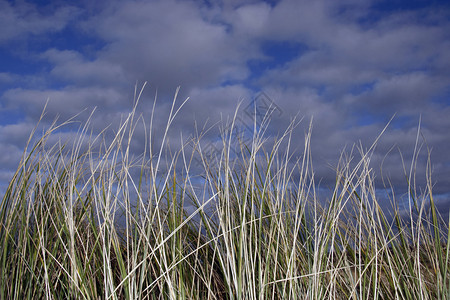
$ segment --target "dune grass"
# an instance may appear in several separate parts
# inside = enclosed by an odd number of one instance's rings
[[[373,172],[370,167],[371,155],[376,143],[366,151],[359,151],[359,162],[351,164],[351,155],[342,155],[336,171],[336,184],[331,199],[318,199],[310,149],[311,129],[306,133],[302,155],[295,161],[290,151],[295,123],[273,142],[268,143],[264,135],[265,124],[254,135],[251,144],[241,144],[241,155],[233,158],[230,149],[236,138],[230,131],[223,134],[223,149],[213,160],[202,151],[199,137],[184,142],[178,152],[166,148],[168,129],[178,112],[174,101],[160,150],[151,148],[154,133],[150,129],[146,148],[140,157],[133,157],[130,149],[134,131],[141,123],[134,109],[122,123],[112,140],[89,134],[89,122],[82,127],[73,143],[49,143],[49,138],[60,126],[53,124],[34,144],[30,142],[1,202],[0,213],[0,299],[377,299],[450,299],[450,253],[448,220],[442,221],[434,204],[430,174],[426,191],[419,195],[411,188],[410,196],[412,217],[402,218],[394,197],[389,216],[378,205]],[[195,154],[200,157],[202,173],[201,190],[192,180],[199,167],[192,163]]]

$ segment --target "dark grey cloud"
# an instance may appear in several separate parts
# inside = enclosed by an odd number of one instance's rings
[[[148,80],[150,84],[164,90],[169,89],[173,90],[177,85],[183,85],[187,89],[193,86],[209,86],[219,84],[228,78],[237,79],[245,78],[248,72],[245,67],[246,59],[250,54],[241,53],[239,43],[236,43],[228,33],[225,26],[205,20],[198,6],[191,2],[160,1],[150,2],[119,2],[87,22],[85,26],[95,31],[99,37],[107,41],[107,46],[98,54],[101,58],[118,65],[126,72],[132,74],[139,80]]]

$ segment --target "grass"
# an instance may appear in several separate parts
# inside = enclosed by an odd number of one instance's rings
[[[351,158],[357,154],[342,155],[336,170],[336,182],[332,197],[326,202],[317,196],[310,150],[311,129],[306,134],[302,156],[295,162],[290,151],[295,123],[273,142],[269,143],[264,135],[265,124],[254,135],[251,144],[241,144],[241,155],[233,159],[230,149],[236,138],[230,133],[223,134],[223,150],[214,160],[203,153],[200,145],[201,135],[184,143],[177,152],[166,147],[168,130],[177,113],[175,99],[159,151],[153,151],[154,132],[148,132],[147,147],[139,158],[133,157],[130,148],[135,130],[142,120],[137,117],[135,108],[122,123],[112,140],[89,134],[89,121],[82,127],[73,143],[50,143],[48,138],[64,124],[51,126],[34,144],[30,142],[0,204],[0,299],[450,299],[450,254],[448,222],[441,219],[434,203],[430,170],[427,174],[427,190],[419,196],[410,184],[410,198],[414,217],[403,218],[393,197],[390,215],[386,215],[378,204],[373,172],[369,166],[375,144],[367,151],[359,151],[359,162],[352,164]],[[201,157],[203,176],[201,193],[193,182],[194,155]],[[407,176],[409,182],[414,182],[412,173]]]

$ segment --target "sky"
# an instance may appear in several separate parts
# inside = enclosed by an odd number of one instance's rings
[[[333,169],[343,151],[350,151],[355,143],[368,149],[392,118],[391,122],[381,137],[371,159],[378,190],[383,194],[382,178],[389,179],[398,198],[406,193],[405,169],[409,172],[420,124],[419,144],[421,148],[416,167],[417,186],[424,189],[427,157],[431,150],[433,190],[437,206],[447,219],[450,205],[450,69],[450,5],[449,1],[399,0],[378,0],[254,1],[250,0],[134,1],[130,0],[110,1],[10,1],[0,0],[0,154],[0,182],[3,187],[16,169],[29,135],[36,124],[48,98],[47,113],[41,124],[48,127],[57,116],[61,122],[81,112],[77,118],[83,123],[96,106],[92,127],[97,133],[107,126],[116,124],[133,106],[135,89],[147,82],[138,110],[148,119],[156,95],[155,131],[163,130],[176,89],[179,85],[178,103],[189,97],[173,125],[170,137],[174,147],[180,144],[180,135],[191,136],[206,123],[208,127],[233,115],[239,103],[238,124],[244,129],[259,123],[258,115],[251,114],[255,107],[264,113],[270,105],[274,109],[266,134],[276,136],[285,130],[294,117],[302,120],[291,139],[300,156],[305,131],[313,117],[311,148],[316,179],[324,189],[333,185],[336,177]],[[218,138],[218,130],[209,130],[204,139],[205,149],[213,150]],[[137,130],[135,151],[140,152],[145,135],[144,130]],[[76,134],[69,129],[62,135],[69,138]]]

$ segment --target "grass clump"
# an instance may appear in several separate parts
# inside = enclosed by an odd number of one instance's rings
[[[230,133],[223,134],[223,150],[214,161],[201,150],[199,138],[188,141],[175,153],[165,148],[168,129],[177,113],[174,101],[160,149],[154,153],[152,131],[141,157],[132,157],[130,148],[134,131],[140,122],[134,109],[122,123],[113,139],[89,135],[87,124],[81,128],[73,144],[48,143],[49,137],[60,127],[53,124],[31,148],[27,148],[0,204],[0,299],[318,299],[450,299],[450,247],[448,241],[450,229],[440,217],[434,203],[431,180],[429,176],[427,190],[419,197],[411,190],[411,200],[414,217],[403,218],[393,198],[391,215],[386,215],[378,204],[370,160],[375,144],[367,151],[360,151],[360,161],[354,164],[343,155],[336,171],[336,184],[331,198],[326,203],[317,196],[310,150],[311,129],[306,133],[302,157],[294,162],[290,150],[293,124],[277,139],[269,144],[264,135],[264,127],[255,133],[250,144],[242,144],[239,157],[232,157],[230,147],[236,138]],[[200,193],[192,180],[194,155],[200,155],[203,171],[202,188]]]

